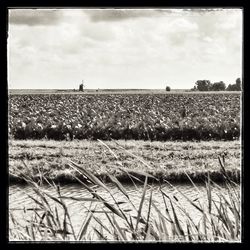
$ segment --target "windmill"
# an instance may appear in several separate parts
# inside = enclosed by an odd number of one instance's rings
[[[82,80],[82,82],[79,86],[79,91],[83,91],[81,92],[85,91],[83,90],[85,86],[84,84],[84,80]]]

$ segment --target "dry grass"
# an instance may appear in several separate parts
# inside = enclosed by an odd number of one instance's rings
[[[109,181],[108,177],[106,173],[109,172],[121,181],[129,181],[128,177],[124,172],[119,169],[121,161],[124,167],[138,171],[145,171],[160,179],[165,179],[173,181],[187,181],[186,172],[196,181],[203,180],[207,173],[209,172],[212,179],[219,181],[223,179],[219,169],[218,157],[225,154],[228,174],[239,180],[240,168],[240,144],[238,141],[222,142],[213,141],[207,142],[155,142],[133,141],[109,141],[105,142],[108,148],[103,146],[100,142],[88,141],[74,141],[70,142],[46,141],[14,141],[9,141],[9,168],[11,181],[18,181],[18,173],[29,174],[34,177],[39,179],[41,172],[49,180],[65,182],[67,183],[77,181],[71,176],[82,177],[68,165],[68,158],[82,165],[97,176],[104,180]],[[26,163],[28,168],[24,167]],[[147,165],[143,164],[147,161]]]

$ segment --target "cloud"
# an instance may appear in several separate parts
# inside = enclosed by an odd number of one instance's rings
[[[137,18],[148,17],[157,16],[161,16],[162,14],[161,12],[156,9],[152,10],[153,9],[101,9],[97,10],[89,10],[86,12],[89,16],[90,20],[94,22],[108,21],[112,22],[117,21],[121,21],[126,19]]]
[[[217,10],[218,13],[218,11],[220,12],[224,9],[220,8],[186,8],[182,10],[185,12],[194,13],[203,14],[207,14],[213,12],[214,14]]]
[[[185,33],[187,32],[196,31],[198,30],[198,26],[197,24],[187,20],[183,18],[180,18],[175,20],[171,23],[170,27],[171,26],[172,31],[177,32],[185,32]]]
[[[212,81],[223,80],[228,81],[232,78],[234,82],[241,69],[241,14],[223,11],[210,12],[203,15],[193,12],[185,12],[181,9],[69,9],[55,11],[43,10],[46,12],[31,10],[17,10],[16,14],[12,9],[12,22],[20,25],[10,25],[8,42],[9,82],[15,86],[23,87],[74,88],[82,79],[86,79],[89,88],[145,87],[160,88],[167,81],[173,84],[177,88],[191,87],[197,79],[207,78]]]
[[[115,39],[115,34],[111,25],[111,27],[107,27],[107,25],[103,23],[99,23],[97,24],[93,24],[95,25],[90,24],[87,26],[85,26],[81,27],[81,33],[84,38],[89,38],[95,41],[105,42],[106,41],[111,41],[109,40]]]
[[[48,25],[53,25],[58,24],[61,19],[62,15],[62,12],[57,10],[34,9],[33,9],[13,9],[9,10],[9,20],[10,24],[23,25],[32,26],[43,25],[47,26]]]

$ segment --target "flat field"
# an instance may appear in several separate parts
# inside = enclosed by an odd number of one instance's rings
[[[158,93],[158,94],[179,93],[186,93],[191,92],[190,90],[186,89],[172,89],[171,92],[166,92],[166,90],[162,89],[86,89],[85,88],[83,92],[81,92],[76,89],[26,89],[9,89],[9,94],[16,94],[20,95],[25,94],[74,94],[78,95],[78,94],[82,95],[87,94],[108,94],[112,93],[119,94],[141,94],[154,94]],[[198,92],[192,92],[195,93],[200,93]]]
[[[19,139],[42,139],[44,138],[58,140],[71,139],[100,139],[104,140],[117,139],[127,139],[160,141],[179,140],[232,140],[239,139],[240,133],[240,93],[225,92],[215,93],[176,93],[163,94],[139,93],[130,94],[126,93],[92,94],[13,94],[9,95],[9,134],[10,138]]]
[[[115,176],[120,180],[125,182],[129,180],[128,175],[121,169],[125,169],[140,172],[146,172],[162,180],[165,179],[175,182],[189,181],[185,173],[186,171],[194,181],[203,181],[209,171],[211,178],[215,181],[222,181],[223,179],[218,158],[224,155],[226,171],[235,181],[240,182],[240,141],[220,141],[198,142],[161,142],[139,141],[132,140],[128,141],[121,140],[115,141],[104,141],[106,142],[81,140],[58,142],[60,141],[38,140],[10,140],[9,144],[10,148],[9,153],[9,169],[11,182],[20,181],[20,175],[22,174],[31,176],[37,180],[42,176],[55,182],[68,183],[76,181],[75,177],[81,178],[78,172],[69,166],[69,160],[72,160],[102,179],[108,181],[107,173]]]

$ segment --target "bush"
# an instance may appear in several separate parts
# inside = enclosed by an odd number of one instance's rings
[[[168,85],[166,88],[166,91],[171,91],[171,89]]]

